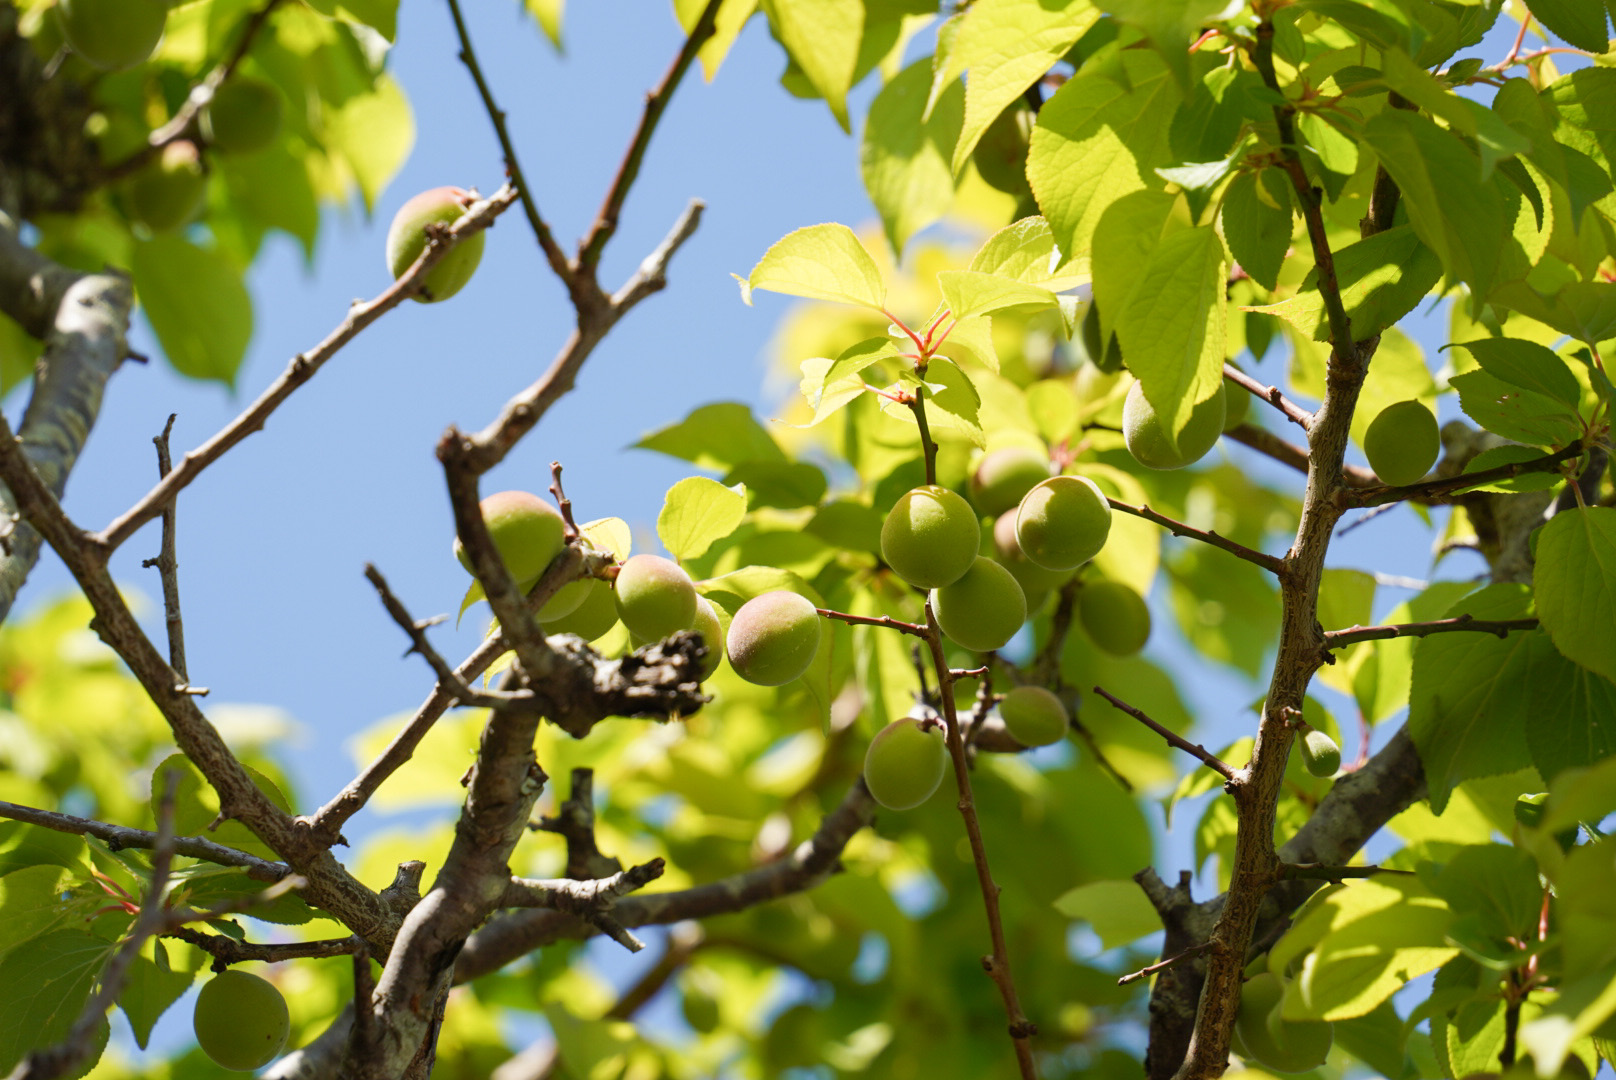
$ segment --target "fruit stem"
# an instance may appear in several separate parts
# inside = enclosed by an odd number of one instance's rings
[[[938,683],[947,744],[959,793],[958,808],[963,819],[985,907],[993,953],[983,959],[983,967],[1000,991],[1023,1080],[1036,1080],[1037,1074],[1029,1038],[1038,1031],[1022,1010],[1011,972],[998,900],[1001,890],[992,877],[976,811],[969,776],[967,753],[954,698],[953,674],[944,655],[941,631],[929,600],[925,604],[926,626],[924,636],[930,651]]]
[[[924,392],[917,390],[909,404],[916,420],[920,435],[925,464],[926,484],[936,485],[936,463],[937,447],[930,433],[924,406]]]

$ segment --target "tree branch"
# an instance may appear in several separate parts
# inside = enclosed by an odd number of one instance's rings
[[[1461,631],[1489,633],[1502,638],[1515,631],[1531,630],[1539,627],[1539,620],[1535,618],[1504,620],[1478,620],[1467,613],[1453,618],[1424,622],[1370,626],[1356,626],[1343,630],[1325,632],[1323,648],[1326,652],[1339,649],[1361,642],[1406,637],[1424,637],[1439,633]]]
[[[159,838],[157,833],[0,801],[0,816],[65,833],[94,836],[115,851],[126,848],[148,850],[155,849]],[[220,865],[243,868],[251,878],[268,883],[275,883],[292,871],[285,864],[269,861],[200,837],[175,837],[171,843],[175,854]]]
[[[558,808],[557,816],[544,818],[535,823],[530,823],[529,828],[562,836],[566,841],[567,856],[565,874],[569,879],[590,880],[608,877],[621,871],[623,867],[617,858],[607,856],[600,851],[595,835],[595,812],[593,794],[593,769],[580,767],[572,769],[570,795]]]
[[[900,621],[887,616],[864,616],[819,608],[816,612],[823,617],[856,625],[867,625],[893,629],[923,639],[927,636],[926,628],[917,624]]]
[[[1174,535],[1194,539],[1229,552],[1274,574],[1281,575],[1285,572],[1285,560],[1255,550],[1212,531],[1198,529],[1161,514],[1147,506],[1135,506],[1107,496],[1107,501],[1112,508],[1141,518],[1164,527]]]
[[[1373,865],[1326,865],[1315,863],[1281,863],[1276,874],[1280,880],[1312,880],[1339,884],[1347,879],[1360,879],[1382,874],[1416,876],[1414,871],[1402,870]]]
[[[1344,508],[1372,507],[1396,501],[1433,502],[1474,487],[1536,472],[1553,471],[1560,465],[1584,454],[1586,450],[1579,442],[1538,458],[1400,487],[1389,487],[1377,481],[1374,487],[1342,494]]]
[[[185,652],[183,622],[180,603],[176,553],[177,503],[175,498],[162,509],[162,536],[159,556],[142,562],[143,567],[156,567],[159,571],[164,599],[165,621],[169,646],[169,662],[184,683],[189,681]],[[152,439],[157,451],[160,480],[172,470],[169,441],[176,414],[171,413],[161,434]]]
[[[1170,745],[1187,753],[1229,781],[1233,781],[1237,775],[1235,769],[1208,751],[1202,745],[1193,743],[1162,725],[1137,708],[1117,698],[1100,687],[1094,686],[1094,692],[1103,697],[1115,707],[1133,717],[1163,737]]]
[[[1174,967],[1181,963],[1198,957],[1214,947],[1210,941],[1186,949],[1157,963],[1121,977],[1117,981],[1118,986],[1122,986],[1146,979],[1160,972]]]
[[[1287,399],[1276,385],[1265,386],[1231,364],[1225,363],[1223,370],[1224,378],[1249,392],[1260,400],[1267,402],[1306,432],[1311,427],[1313,415]]]
[[[215,970],[220,970],[229,965],[252,961],[275,963],[293,959],[325,958],[353,954],[364,945],[354,937],[275,943],[257,943],[238,940],[218,934],[208,934],[185,927],[177,927],[164,932],[164,936],[184,941],[213,956]]]

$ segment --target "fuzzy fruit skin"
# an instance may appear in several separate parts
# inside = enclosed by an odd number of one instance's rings
[[[970,479],[971,501],[980,513],[995,517],[1016,506],[1035,485],[1051,476],[1051,469],[1047,454],[1022,446],[1010,446],[990,451],[982,457]]]
[[[1048,570],[1069,572],[1094,558],[1104,546],[1110,530],[1112,510],[1104,494],[1094,482],[1084,477],[1060,476],[1043,481],[1028,492],[1018,507],[1016,521],[1016,538],[1021,551],[1029,561]]]
[[[962,496],[936,485],[925,485],[911,490],[900,497],[884,521],[881,534],[882,557],[899,577],[917,588],[935,588],[955,582],[970,569],[980,547],[980,529],[976,513]]]
[[[573,634],[587,641],[594,641],[609,632],[619,621],[613,592],[607,582],[597,579],[590,579],[580,583],[586,587],[583,599],[572,612],[549,621],[541,620],[545,634]]]
[[[132,215],[156,233],[167,232],[187,223],[194,217],[202,202],[206,187],[206,177],[196,146],[191,142],[181,140],[165,146],[156,161],[145,167],[130,180],[127,190],[127,204]]]
[[[150,57],[162,36],[168,10],[166,0],[59,0],[57,6],[63,31],[71,48],[90,65],[102,70],[122,70],[138,65]]]
[[[1147,605],[1137,592],[1122,582],[1098,580],[1084,585],[1078,596],[1079,617],[1084,629],[1099,648],[1115,656],[1130,656],[1140,651],[1148,639],[1151,631],[1151,616]]]
[[[510,576],[525,593],[565,545],[564,522],[557,510],[538,496],[524,491],[504,491],[486,497],[480,505],[483,518],[492,540]],[[471,561],[457,536],[452,547],[456,556],[467,572],[473,572]]]
[[[426,226],[434,223],[449,225],[459,219],[474,200],[469,193],[454,187],[440,187],[420,193],[409,200],[399,209],[390,226],[386,246],[387,264],[395,280],[402,276],[427,247]],[[486,234],[480,231],[464,238],[426,274],[423,290],[413,298],[422,302],[436,302],[448,299],[463,288],[475,271],[483,254]]]
[[[907,810],[918,806],[930,798],[940,784],[946,768],[948,755],[942,729],[934,725],[928,730],[922,729],[919,719],[908,717],[893,721],[875,735],[868,746],[864,766],[864,782],[878,803],[891,810]]]
[[[1017,687],[1006,694],[999,704],[1000,714],[1009,733],[1024,746],[1034,747],[1052,744],[1064,739],[1069,723],[1069,715],[1064,705],[1055,694],[1043,687],[1029,685]]]
[[[1440,452],[1440,434],[1436,419],[1429,409],[1416,399],[1392,404],[1379,413],[1366,430],[1363,441],[1364,452],[1376,474],[1388,486],[1404,486],[1418,482],[1430,471]]]
[[[1025,621],[1027,612],[1025,596],[1020,586],[1007,569],[984,557],[977,557],[969,570],[956,582],[932,591],[931,602],[939,626],[947,637],[962,647],[975,652],[988,652],[1006,645]]]
[[[196,1000],[193,1022],[195,1035],[207,1056],[224,1069],[235,1071],[253,1071],[276,1057],[284,1047],[289,1031],[289,1013],[284,998],[271,983],[253,974],[233,969],[218,974],[203,986]]]
[[[1022,587],[1031,612],[1043,597],[1069,580],[1072,576],[1070,571],[1052,571],[1033,563],[1021,549],[1016,534],[1017,509],[1013,508],[1002,513],[994,524],[992,531],[993,550],[996,560],[1007,569]]]
[[[714,606],[707,598],[698,596],[696,617],[692,629],[700,633],[708,651],[703,663],[702,676],[704,680],[712,676],[725,659],[725,637],[720,619]]]
[[[726,645],[731,666],[745,681],[764,686],[780,686],[800,678],[812,662],[818,649],[822,632],[820,618],[813,603],[798,593],[777,589],[747,601],[737,612],[731,622]]]
[[[1168,470],[1186,467],[1202,457],[1213,447],[1223,429],[1226,416],[1226,392],[1221,383],[1212,397],[1195,405],[1185,429],[1178,433],[1176,449],[1170,445],[1154,408],[1145,396],[1141,382],[1136,382],[1129,390],[1124,402],[1123,417],[1124,440],[1129,451],[1139,463],[1151,469]]]
[[[1249,415],[1252,397],[1248,391],[1238,387],[1225,387],[1226,414],[1222,430],[1226,433],[1244,423]]]
[[[565,617],[576,611],[589,594],[590,579],[582,579],[569,582],[556,591],[537,613],[541,623],[551,622]],[[520,586],[525,593],[537,581]]]
[[[695,625],[698,597],[691,578],[678,564],[658,556],[642,554],[633,556],[622,565],[616,583],[616,603],[619,617],[632,634],[648,641],[660,640]]]
[[[1304,733],[1298,745],[1305,769],[1314,777],[1327,778],[1335,775],[1340,770],[1341,756],[1339,747],[1329,735],[1316,729],[1311,729]]]
[[[204,119],[212,145],[224,152],[247,154],[263,149],[273,143],[280,132],[283,116],[282,95],[272,83],[248,76],[236,76],[221,84],[204,112]]]

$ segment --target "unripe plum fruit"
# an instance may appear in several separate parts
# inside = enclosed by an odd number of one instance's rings
[[[166,0],[58,0],[57,7],[65,37],[72,50],[94,67],[104,70],[122,70],[140,64],[150,57],[162,36],[168,10]]]
[[[1272,972],[1263,972],[1244,983],[1235,1027],[1244,1046],[1254,1060],[1272,1070],[1285,1073],[1304,1072],[1323,1064],[1333,1039],[1333,1025],[1323,1021],[1287,1021],[1280,1016],[1280,1007],[1284,994],[1284,983]]]
[[[632,634],[649,641],[659,640],[695,625],[698,598],[691,578],[677,563],[659,556],[642,554],[633,556],[621,566],[616,582],[616,603],[619,617]]]
[[[1298,746],[1305,769],[1314,777],[1325,778],[1333,776],[1339,771],[1341,763],[1341,753],[1338,745],[1328,734],[1317,729],[1308,729],[1299,741]]]
[[[266,1064],[281,1052],[289,1032],[289,1012],[284,998],[271,983],[253,974],[232,969],[220,973],[203,985],[196,1000],[193,1021],[196,1038],[207,1056],[222,1068],[233,1071],[251,1071]]]
[[[1440,434],[1436,419],[1430,410],[1416,399],[1392,404],[1379,413],[1366,430],[1363,441],[1364,452],[1376,474],[1388,486],[1404,486],[1418,482],[1430,471],[1440,453]]]
[[[401,278],[426,248],[428,241],[427,226],[433,224],[451,225],[460,218],[475,199],[470,193],[455,187],[440,187],[415,195],[399,209],[390,226],[386,244],[387,263],[394,279]],[[423,302],[435,302],[447,299],[462,289],[477,268],[483,253],[486,236],[483,230],[464,238],[426,274],[423,290],[413,298]]]
[[[1244,423],[1249,415],[1252,397],[1250,392],[1240,387],[1225,387],[1225,397],[1226,411],[1222,431],[1226,433]]]
[[[955,582],[971,568],[980,547],[980,526],[975,512],[961,495],[937,485],[925,485],[911,490],[900,497],[884,521],[881,533],[882,557],[898,576],[916,588],[935,588]]]
[[[731,666],[746,681],[765,686],[779,686],[800,678],[812,662],[819,646],[822,630],[818,613],[813,603],[799,594],[785,590],[776,590],[758,596],[746,602],[736,613],[730,624],[727,641],[727,650]]]
[[[877,802],[891,810],[909,810],[926,801],[940,785],[947,765],[948,754],[942,729],[934,724],[925,729],[918,718],[906,717],[889,724],[874,736],[869,745],[864,764],[864,777],[866,785]]]
[[[1023,554],[1032,562],[1048,570],[1072,571],[1093,558],[1103,548],[1111,526],[1111,508],[1104,494],[1093,481],[1084,477],[1058,476],[1044,481],[1031,489],[1021,501],[1016,518],[1016,539]]]
[[[545,634],[573,634],[587,641],[594,641],[608,632],[619,622],[615,600],[611,587],[601,579],[589,579],[578,583],[584,586],[585,594],[578,606],[568,614],[547,621],[543,613],[548,610],[548,605],[539,615]]]
[[[702,674],[703,679],[710,678],[716,671],[725,658],[725,635],[716,609],[710,600],[704,597],[698,596],[696,617],[692,629],[700,634],[708,651],[703,663]]]
[[[511,577],[525,593],[565,546],[565,524],[558,511],[538,495],[522,491],[504,491],[486,497],[480,504],[483,519],[494,545]],[[467,572],[474,572],[470,558],[457,536],[453,545],[455,555]]]
[[[1130,656],[1141,650],[1148,639],[1151,629],[1151,616],[1144,599],[1128,585],[1111,580],[1098,580],[1084,584],[1078,598],[1079,616],[1084,630],[1099,648],[1115,656]]]
[[[565,583],[545,602],[538,612],[538,618],[541,623],[550,622],[566,617],[576,611],[589,594],[590,579],[580,579]],[[518,585],[525,592],[532,587],[535,582]]]
[[[234,76],[219,86],[203,114],[205,125],[212,145],[227,153],[251,153],[271,145],[279,133],[284,115],[281,92],[271,82],[248,76]]]
[[[1006,694],[999,704],[1000,714],[1009,733],[1024,746],[1033,747],[1052,744],[1064,738],[1069,724],[1069,715],[1064,705],[1056,695],[1044,687],[1028,685],[1017,687]]]
[[[1187,424],[1177,435],[1177,448],[1170,444],[1154,407],[1146,397],[1141,383],[1135,382],[1130,388],[1124,401],[1123,418],[1124,439],[1128,450],[1139,463],[1151,469],[1164,470],[1183,468],[1204,456],[1216,442],[1223,429],[1226,416],[1226,392],[1221,382],[1212,396],[1194,406]]]
[[[1061,586],[1071,578],[1071,572],[1049,570],[1032,562],[1021,549],[1016,533],[1017,509],[1013,508],[1002,513],[994,524],[992,532],[994,554],[998,562],[1007,569],[1022,587],[1031,611],[1036,606],[1035,598],[1040,599],[1050,591]]]
[[[129,181],[126,193],[128,207],[133,217],[155,232],[165,232],[190,222],[201,205],[206,188],[206,176],[195,144],[182,140],[165,145],[155,161],[145,167]]]
[[[1051,467],[1047,454],[1018,444],[993,450],[983,456],[970,478],[971,500],[980,513],[995,517],[1016,506],[1035,485],[1051,476]]]
[[[975,652],[988,652],[1006,645],[1026,620],[1027,610],[1024,592],[1009,571],[990,559],[977,557],[968,571],[955,582],[932,591],[931,601],[938,625],[947,637],[962,647]]]

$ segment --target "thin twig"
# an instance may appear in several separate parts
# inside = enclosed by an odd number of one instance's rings
[[[126,849],[154,850],[158,840],[157,833],[0,801],[0,817],[15,820],[65,833],[93,836],[105,842],[114,851]],[[200,837],[175,837],[172,843],[175,854],[224,866],[243,868],[251,878],[268,883],[277,882],[291,871],[284,863],[269,861]]]
[[[1388,487],[1377,481],[1374,487],[1342,493],[1341,497],[1346,507],[1365,508],[1401,501],[1431,502],[1470,488],[1531,473],[1556,470],[1561,464],[1586,454],[1586,448],[1579,441],[1552,453],[1525,461],[1512,463],[1447,478],[1398,487]]]
[[[659,857],[605,878],[590,880],[561,879],[539,880],[512,878],[501,898],[499,906],[533,908],[557,911],[583,919],[632,952],[644,949],[644,942],[608,914],[618,898],[641,888],[662,875],[665,869],[665,861]]]
[[[507,174],[519,194],[525,215],[552,270],[570,290],[575,280],[574,270],[541,214],[521,166],[506,124],[506,114],[497,104],[481,70],[458,0],[447,0],[460,44],[459,58],[469,71],[493,126],[504,156]]]
[[[1382,640],[1403,637],[1424,637],[1439,633],[1462,631],[1489,633],[1503,639],[1511,632],[1535,629],[1540,625],[1538,618],[1527,618],[1503,620],[1478,620],[1467,613],[1453,618],[1423,622],[1369,626],[1356,625],[1350,628],[1325,633],[1322,649],[1327,652],[1369,640]]]
[[[1363,525],[1394,509],[1401,504],[1395,503],[1387,503],[1369,510],[1353,521],[1337,530],[1336,534],[1337,538],[1343,537]]]
[[[1182,962],[1199,956],[1216,946],[1209,941],[1191,947],[1159,962],[1118,978],[1117,985],[1122,986],[1146,979],[1161,971],[1171,968]]]
[[[274,963],[294,959],[323,958],[352,954],[364,945],[355,937],[275,943],[258,943],[239,940],[219,934],[210,934],[182,926],[163,931],[165,936],[184,941],[213,956],[217,970],[232,964],[253,961]]]
[[[1295,879],[1316,880],[1339,883],[1347,879],[1361,879],[1383,874],[1410,876],[1417,876],[1415,871],[1396,869],[1376,865],[1354,866],[1332,866],[1313,863],[1303,864],[1281,863],[1275,876],[1281,880]]]
[[[1202,530],[1166,516],[1146,506],[1135,506],[1107,496],[1107,501],[1112,508],[1157,524],[1169,530],[1173,535],[1195,539],[1233,554],[1281,577],[1286,571],[1284,560],[1252,549],[1210,530]]]
[[[1138,720],[1161,736],[1171,745],[1189,754],[1230,781],[1235,780],[1236,772],[1232,767],[1205,749],[1202,745],[1193,743],[1162,725],[1137,708],[1122,701],[1100,687],[1096,685],[1093,690],[1117,708]]]
[[[562,483],[563,465],[558,461],[552,461],[551,466],[552,480],[548,490],[554,499],[564,523],[564,535],[568,540],[576,538],[581,534],[574,519],[572,501],[566,496]]]
[[[1270,404],[1305,431],[1312,427],[1313,415],[1287,399],[1277,386],[1269,385],[1265,386],[1231,364],[1225,363],[1223,370],[1224,378],[1249,392],[1254,396]]]
[[[169,647],[170,666],[178,673],[183,683],[189,684],[177,571],[176,537],[177,497],[167,502],[162,511],[162,534],[160,552],[156,558],[143,561],[143,567],[155,567],[159,569],[164,599],[165,621]],[[172,471],[169,440],[177,414],[171,413],[161,434],[153,438],[158,458],[160,481]]]
[[[926,629],[917,624],[900,621],[887,616],[862,616],[828,609],[816,608],[817,613],[824,617],[857,625],[868,625],[894,629],[923,639],[927,637]]]
[[[1134,788],[1131,782],[1109,761],[1092,732],[1079,718],[1074,711],[1069,718],[1069,726],[1084,742],[1089,752],[1098,766],[1112,777],[1124,791],[1132,793]]]

